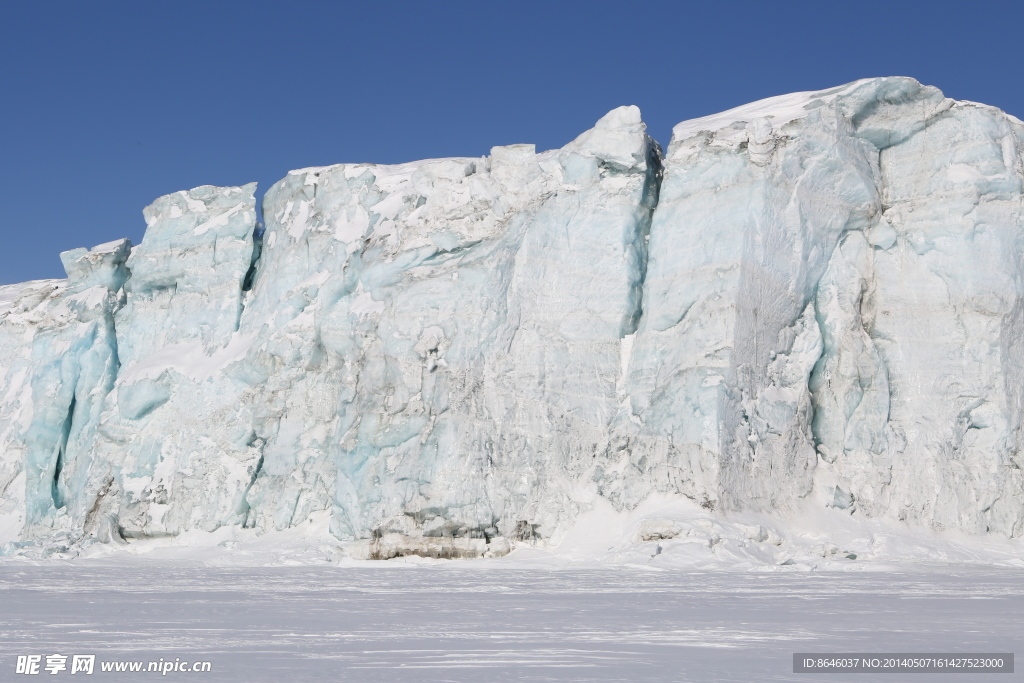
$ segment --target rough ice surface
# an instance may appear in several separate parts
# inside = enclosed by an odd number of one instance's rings
[[[0,540],[11,553],[32,545],[165,537],[232,527],[259,533],[288,530],[323,514],[335,539],[352,542],[352,555],[496,556],[518,543],[558,545],[584,512],[606,506],[624,513],[666,496],[722,519],[765,512],[779,519],[778,531],[760,526],[744,542],[779,547],[788,517],[824,512],[974,534],[1023,536],[1024,266],[1021,255],[1024,124],[994,108],[951,99],[908,78],[884,78],[775,98],[676,126],[667,154],[647,135],[637,107],[619,107],[563,149],[537,153],[532,145],[496,146],[488,157],[430,160],[394,166],[345,164],[290,172],[262,200],[266,226],[256,229],[255,186],[195,189],[162,197],[146,209],[147,233],[133,250],[126,240],[61,255],[70,279],[0,287]],[[662,516],[636,532],[637,543],[666,541],[685,527]]]
[[[128,274],[124,264],[131,244],[125,239],[88,250],[78,249],[60,254],[69,277],[64,281],[37,281],[0,288],[0,471],[0,531],[9,537],[31,537],[72,530],[69,522],[96,493],[88,487],[90,470],[95,466],[95,447],[104,401],[115,380],[119,366],[113,318]]]
[[[677,480],[680,492],[730,510],[786,508],[815,493],[822,503],[871,516],[885,516],[947,528],[1020,536],[1024,519],[1020,451],[1022,315],[1021,221],[1022,123],[991,107],[946,99],[939,91],[906,78],[864,80],[832,91],[775,98],[676,127],[652,227],[641,323],[634,341],[627,390],[638,448],[627,449],[635,468],[620,481],[628,505],[645,496],[653,481]]]

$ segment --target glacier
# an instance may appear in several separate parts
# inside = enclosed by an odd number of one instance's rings
[[[396,165],[344,164],[293,171],[267,191],[257,223],[256,186],[202,187],[161,197],[144,211],[147,230],[139,246],[124,240],[61,254],[69,278],[0,286],[0,542],[9,554],[39,543],[67,547],[235,528],[280,533],[327,514],[330,533],[363,555],[501,556],[516,543],[557,544],[582,514],[601,506],[629,512],[658,497],[677,496],[724,520],[741,513],[804,514],[811,509],[926,528],[1011,538],[1024,536],[1024,251],[1024,124],[994,107],[951,99],[911,78],[869,78],[829,90],[780,96],[675,126],[667,151],[648,135],[637,106],[616,108],[564,148],[538,153],[532,144],[494,147],[488,157],[439,159]],[[776,533],[759,528],[747,540],[777,545]]]

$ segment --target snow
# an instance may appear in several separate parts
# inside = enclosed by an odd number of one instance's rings
[[[363,292],[354,297],[350,308],[350,312],[361,318],[367,315],[374,314],[380,314],[385,310],[386,306],[383,301],[374,301],[370,292]]]
[[[674,127],[672,135],[674,140],[684,140],[701,132],[712,132],[727,128],[736,123],[751,123],[761,119],[767,120],[773,129],[779,129],[785,124],[805,118],[813,110],[835,101],[838,96],[848,94],[860,86],[871,82],[873,79],[862,79],[838,88],[822,91],[800,92],[771,97],[711,115],[681,122]]]
[[[4,314],[12,307],[17,296],[20,292],[22,288],[22,285],[8,285],[0,287],[0,314]]]
[[[234,333],[227,345],[208,354],[203,344],[198,341],[171,344],[139,361],[131,364],[119,373],[118,382],[123,385],[131,385],[141,379],[154,379],[168,370],[172,370],[184,376],[200,382],[211,377],[231,364],[244,359],[250,348],[254,339],[253,335]]]
[[[1019,443],[1024,400],[1024,265],[1015,247],[1021,232],[1024,124],[991,107],[955,102],[909,78],[884,78],[773,98],[676,126],[667,155],[647,134],[638,108],[620,106],[562,148],[540,153],[529,143],[494,147],[486,158],[429,159],[400,165],[342,164],[293,171],[266,192],[266,232],[256,235],[255,186],[198,188],[161,197],[145,210],[146,236],[135,248],[126,239],[61,254],[69,279],[0,287],[0,541],[24,556],[67,545],[70,553],[170,553],[218,537],[237,553],[275,538],[300,556],[309,519],[338,563],[378,554],[460,555],[568,567],[594,562],[660,568],[842,568],[920,558],[1001,565],[1019,560],[1024,524],[1024,481]]]
[[[330,560],[329,546],[296,562],[295,540],[310,533],[305,523],[285,535],[265,534],[265,549],[276,546],[280,560],[270,565],[221,529],[212,548],[196,541],[196,532],[182,533],[175,542],[193,555],[189,558],[154,551],[146,556],[38,561],[15,557],[0,561],[0,594],[8,667],[17,653],[95,653],[98,661],[178,659],[213,663],[202,678],[216,682],[333,679],[369,681],[504,681],[549,679],[563,681],[805,681],[808,675],[791,673],[794,652],[1013,652],[1017,646],[1024,588],[1019,569],[984,569],[962,566],[911,565],[892,571],[814,571],[788,564],[773,572],[672,570],[651,566],[546,566],[534,560],[510,557],[480,561],[405,560],[342,565]],[[943,674],[944,682],[977,680],[976,676]],[[97,681],[125,677],[96,671]]]
[[[213,218],[197,225],[192,234],[195,236],[201,236],[211,229],[222,228],[228,225],[232,217],[239,212],[245,210],[247,207],[245,203],[239,203],[224,213],[219,214]]]

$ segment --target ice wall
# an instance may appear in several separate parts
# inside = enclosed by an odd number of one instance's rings
[[[681,493],[712,509],[788,511],[806,503],[967,531],[1018,536],[1024,532],[1024,487],[1020,466],[1022,340],[1021,122],[991,107],[950,100],[909,78],[886,78],[771,99],[676,126],[666,155],[647,135],[636,107],[620,107],[564,148],[538,154],[530,144],[494,148],[488,158],[431,160],[395,166],[348,164],[293,171],[264,197],[265,230],[256,230],[254,188],[200,188],[163,197],[146,209],[147,235],[130,253],[126,241],[63,254],[69,280],[0,287],[0,539],[142,537],[230,525],[283,530],[327,509],[338,539],[531,536],[555,539],[594,493],[631,508],[655,492]]]
[[[95,495],[88,485],[90,469],[96,464],[94,447],[104,399],[113,385],[119,365],[113,315],[121,302],[121,289],[128,274],[124,264],[131,245],[126,239],[88,249],[77,249],[60,254],[69,278],[63,281],[39,281],[0,287],[0,531],[7,539],[73,531],[69,511],[78,510]]]
[[[643,319],[633,346],[629,394],[637,436],[667,444],[641,450],[667,453],[656,465],[668,473],[679,463],[692,496],[732,509],[784,509],[819,487],[820,498],[833,507],[976,532],[1022,533],[1024,506],[1019,450],[1021,365],[1021,122],[993,108],[952,100],[907,78],[865,80],[831,91],[783,96],[677,126],[667,155],[665,177],[652,229]]]
[[[399,166],[341,165],[293,172],[269,191],[263,204],[266,223],[260,262],[238,335],[251,340],[244,360],[228,370],[252,407],[253,438],[261,453],[259,475],[245,494],[245,523],[266,529],[287,527],[319,509],[335,510],[333,530],[340,538],[365,538],[373,533],[509,535],[521,519],[554,528],[572,514],[565,500],[573,484],[564,472],[585,465],[615,412],[620,337],[635,327],[651,211],[655,202],[659,158],[634,106],[613,111],[567,148],[538,155],[529,144],[494,148],[489,158],[432,160]]]
[[[125,303],[115,315],[121,369],[109,398],[95,445],[97,463],[91,472],[91,495],[84,507],[92,515],[74,520],[88,533],[108,535],[111,524],[124,536],[173,535],[190,528],[212,529],[240,521],[244,487],[251,481],[259,462],[258,449],[252,447],[251,407],[220,369],[245,353],[246,337],[237,334],[245,294],[244,287],[254,256],[255,184],[234,188],[203,187],[162,197],[145,210],[147,234],[126,261],[132,275],[125,285]]]

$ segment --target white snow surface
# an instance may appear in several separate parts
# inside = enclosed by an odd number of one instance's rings
[[[879,77],[826,91],[773,98],[676,126],[667,155],[647,136],[637,107],[619,107],[562,149],[538,153],[532,145],[496,146],[488,157],[427,160],[394,166],[347,164],[291,171],[263,199],[264,231],[256,232],[255,187],[199,188],[162,197],[144,211],[148,232],[135,249],[125,240],[62,254],[69,279],[0,287],[0,539],[5,553],[25,556],[133,554],[274,563],[320,555],[345,564],[376,555],[451,552],[489,557],[488,562],[605,563],[719,568],[840,567],[907,561],[1019,564],[1024,523],[1021,435],[1024,388],[1024,264],[1021,257],[1024,124],[992,107],[953,101],[912,79]]]
[[[131,680],[130,674],[103,671],[103,664],[119,662],[210,662],[209,672],[170,672],[165,680],[198,678],[219,682],[259,683],[337,680],[432,683],[541,680],[590,682],[807,681],[807,674],[792,673],[794,652],[1013,652],[1019,643],[1019,615],[1024,602],[1024,583],[1018,571],[959,568],[942,572],[867,572],[831,573],[796,571],[768,573],[605,569],[523,570],[491,562],[455,563],[434,567],[271,567],[207,567],[170,563],[121,565],[100,561],[38,563],[19,559],[0,563],[0,594],[5,642],[11,653],[0,664],[14,672],[15,653],[95,653],[95,670],[88,680]],[[931,679],[956,683],[986,679],[975,674],[944,673]],[[900,680],[896,677],[862,676],[855,680]]]

